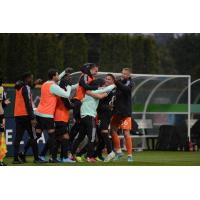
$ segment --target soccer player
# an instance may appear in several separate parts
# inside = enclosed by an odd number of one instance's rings
[[[112,115],[113,104],[115,96],[116,88],[113,89],[108,95],[108,96],[104,98],[99,101],[99,105],[97,111],[98,115],[99,125],[98,131],[100,132],[99,137],[100,141],[97,147],[96,154],[97,157],[102,158],[102,151],[105,146],[106,146],[107,152],[108,154],[104,160],[106,162],[108,162],[112,160],[115,156],[115,154],[113,150],[112,149],[112,142],[111,137],[109,133],[109,127]],[[115,81],[115,77],[111,74],[107,74],[105,78],[105,86],[113,85]]]
[[[35,116],[33,110],[33,106],[32,93],[31,88],[33,80],[33,76],[30,72],[26,72],[25,74],[24,72],[22,79],[24,81],[19,84],[18,82],[15,87],[16,89],[15,105],[14,112],[15,119],[16,125],[16,134],[14,142],[14,157],[13,164],[19,164],[23,163],[23,160],[19,159],[19,155],[20,143],[23,137],[25,131],[27,131],[29,135],[30,139],[30,141],[34,156],[34,162],[37,163],[43,163],[43,162],[38,156],[38,148],[37,143],[35,139],[34,131],[33,130],[36,124],[36,121]]]
[[[94,147],[96,135],[96,119],[97,111],[96,111],[98,106],[99,100],[109,95],[107,94],[114,89],[115,85],[113,84],[114,85],[107,86],[107,87],[96,90],[91,91],[87,91],[85,96],[82,102],[80,113],[81,113],[80,129],[78,137],[75,141],[73,145],[72,152],[73,155],[75,155],[77,149],[80,143],[82,142],[86,135],[87,135],[88,139],[87,152],[87,161],[90,162],[96,162],[95,158],[94,157]],[[99,79],[92,81],[91,86],[101,87],[104,83],[104,80],[100,79]]]
[[[69,99],[65,98],[58,97],[57,102],[57,103],[54,115],[54,121],[55,121],[57,145],[56,153],[57,155],[57,151],[60,144],[61,146],[61,161],[65,163],[71,163],[76,162],[68,156],[69,144],[69,123],[68,125],[70,115],[69,111],[72,107],[71,103]],[[64,76],[61,80],[59,85],[62,89],[66,90],[67,85],[71,85],[71,82],[67,76]]]
[[[133,87],[133,82],[131,78],[131,72],[129,68],[124,68],[123,67],[121,76],[119,80],[115,81],[116,87],[116,99],[114,102],[114,106],[113,115],[111,121],[111,125],[112,137],[114,145],[114,147],[116,151],[116,155],[115,160],[119,160],[122,155],[122,153],[120,145],[120,141],[119,137],[117,133],[119,129],[122,129],[124,134],[126,147],[127,149],[128,157],[128,161],[132,162],[133,161],[132,154],[132,140],[130,135],[130,131],[132,126],[131,124],[132,108],[132,104],[131,95]]]
[[[56,107],[58,97],[69,98],[71,91],[71,87],[69,84],[66,88],[66,91],[64,90],[57,84],[60,79],[61,76],[64,76],[65,73],[60,75],[60,78],[58,72],[56,69],[50,69],[48,72],[48,78],[49,80],[44,83],[41,88],[41,94],[40,101],[38,107],[36,111],[36,117],[37,121],[36,132],[37,135],[41,135],[41,134],[43,130],[47,130],[48,134],[48,139],[47,141],[50,152],[51,157],[48,162],[56,163],[60,161],[56,159],[56,138],[54,122],[54,115]]]
[[[95,86],[91,86],[90,84],[95,78],[98,72],[98,67],[96,64],[92,63],[86,63],[80,69],[82,73],[79,79],[78,86],[76,90],[76,92],[75,97],[71,100],[74,105],[73,113],[73,117],[75,121],[75,122],[71,129],[70,134],[70,138],[71,144],[79,131],[80,125],[80,111],[81,103],[85,95],[87,89],[88,90],[94,90],[99,89]]]
[[[6,155],[7,150],[6,147],[5,134],[4,136],[5,132],[5,125],[4,108],[9,104],[10,104],[9,98],[8,100],[6,97],[6,95],[4,89],[2,85],[2,80],[0,77],[0,166],[6,166],[6,165],[3,161],[3,160]]]

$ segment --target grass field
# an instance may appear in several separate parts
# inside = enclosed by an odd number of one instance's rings
[[[29,156],[27,159],[28,163],[23,164],[14,166],[200,166],[200,151],[196,152],[177,152],[157,151],[144,151],[142,152],[135,152],[134,157],[134,162],[130,163],[127,162],[127,158],[126,154],[122,157],[120,161],[114,161],[107,163],[102,162],[90,163],[85,162],[81,163],[72,163],[74,164],[68,163],[63,163],[53,164],[49,163],[40,165],[41,164],[36,164],[32,163],[33,157]],[[5,157],[5,163],[9,166],[13,166],[12,162],[13,158],[11,157],[7,157],[6,159]]]

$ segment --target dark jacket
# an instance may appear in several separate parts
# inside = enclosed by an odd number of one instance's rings
[[[100,100],[99,103],[97,110],[98,116],[100,118],[108,117],[109,119],[112,115],[112,111],[109,105],[112,105],[114,102],[115,95],[116,91],[114,88],[108,95],[108,96]]]
[[[127,79],[129,80],[119,80],[115,83],[117,88],[116,91],[116,98],[114,103],[114,107],[113,114],[122,116],[123,117],[131,117],[132,115],[132,100],[131,96],[133,88],[134,88],[134,84],[131,78]]]

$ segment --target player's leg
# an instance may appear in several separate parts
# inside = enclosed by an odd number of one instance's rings
[[[24,159],[24,162],[25,160],[26,162],[25,157],[30,147],[35,143],[37,144],[37,140],[41,137],[42,133],[42,130],[37,131],[39,130],[37,129],[38,130],[35,129],[34,133],[33,131],[34,139],[35,141],[32,140],[32,138],[29,138],[27,142],[24,147],[24,152],[20,152],[20,158]]]
[[[72,103],[74,104],[73,113],[73,118],[75,123],[74,124],[71,129],[70,134],[70,143],[72,144],[80,129],[80,111],[81,103],[80,101],[76,99],[72,99]]]
[[[33,128],[29,119],[27,119],[26,128],[27,131],[29,135],[30,139],[29,138],[31,148],[32,148],[33,153],[34,157],[34,163],[45,163],[45,161],[43,161],[43,160],[39,158],[38,146],[37,141],[37,137],[35,132],[35,128],[34,127]]]
[[[108,128],[107,130],[102,130],[101,132],[104,142],[105,143],[108,155],[106,156],[104,161],[107,162],[111,161],[113,158],[114,160],[115,154],[112,147],[112,141],[111,137],[109,133],[109,132]]]
[[[105,147],[105,143],[101,133],[101,129],[100,131],[99,127],[97,127],[97,134],[96,149],[94,155],[95,159],[99,161],[103,161],[104,159],[103,155],[102,157],[102,152]]]
[[[128,161],[133,161],[132,156],[132,139],[130,134],[131,126],[132,128],[131,119],[130,117],[126,117],[128,118],[124,118],[122,121],[121,127],[123,131],[125,139],[125,143],[128,155]]]
[[[61,146],[62,154],[63,155],[60,155],[62,162],[71,162],[69,163],[76,162],[72,160],[68,157],[69,149],[69,127],[68,123],[64,122],[56,122],[56,131],[57,137],[58,135],[57,142],[58,140]]]
[[[21,117],[17,117],[15,118],[16,128],[16,133],[14,141],[14,157],[13,164],[21,164],[24,162],[20,160],[19,157],[20,143],[23,137],[25,131],[24,122],[24,118],[20,116]]]
[[[83,117],[80,122],[80,130],[78,134],[78,138],[77,136],[73,143],[71,151],[71,153],[76,159],[76,152],[79,146],[84,139],[86,135],[86,129],[85,120]],[[79,161],[78,159],[77,161]]]
[[[114,148],[116,152],[116,153],[120,153],[122,152],[121,149],[120,143],[120,139],[118,135],[118,129],[121,123],[121,121],[120,117],[119,117],[115,115],[114,115],[111,120],[111,134],[114,146]]]
[[[95,162],[96,160],[94,158],[94,148],[96,136],[96,121],[94,117],[90,116],[86,116],[85,119],[86,127],[86,131],[88,138],[88,144],[87,161],[90,162]]]

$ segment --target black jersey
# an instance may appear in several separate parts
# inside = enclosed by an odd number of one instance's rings
[[[112,109],[115,99],[116,89],[113,89],[108,95],[108,96],[100,100],[99,103],[97,110],[98,116],[99,118],[107,116],[110,117],[112,114]]]

